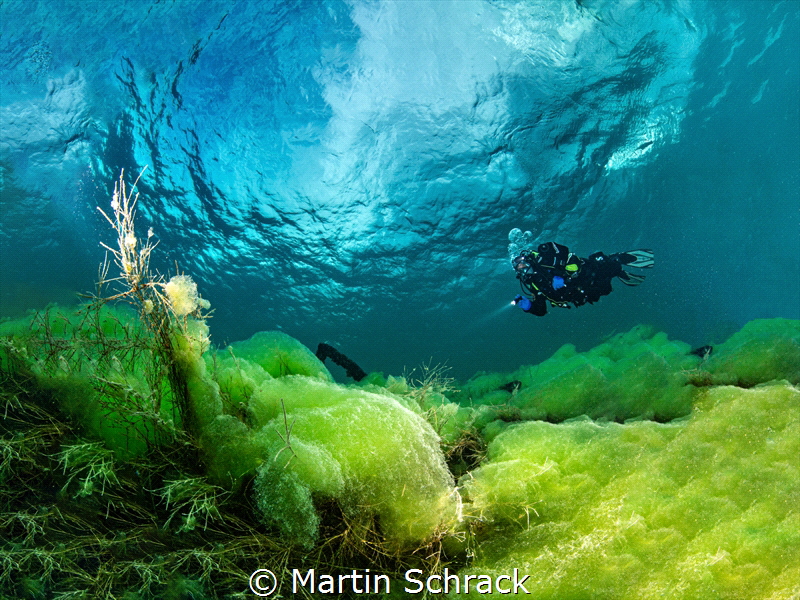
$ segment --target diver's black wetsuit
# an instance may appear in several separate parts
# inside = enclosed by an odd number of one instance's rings
[[[638,285],[644,278],[638,275],[632,275],[623,269],[623,265],[646,267],[652,266],[652,252],[646,249],[608,255],[598,251],[584,259],[572,253],[567,247],[553,242],[539,244],[537,251],[525,251],[514,259],[514,267],[529,302],[520,302],[525,311],[541,317],[547,313],[547,300],[554,306],[567,307],[571,304],[577,307],[587,303],[593,303],[612,292],[611,280],[616,276],[628,285]],[[523,298],[518,295],[516,302]]]

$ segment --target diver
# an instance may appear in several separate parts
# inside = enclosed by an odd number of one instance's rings
[[[512,303],[521,307],[523,311],[542,317],[547,313],[547,301],[553,306],[569,308],[595,302],[612,291],[611,281],[616,277],[628,286],[637,286],[644,280],[644,276],[628,272],[622,267],[651,268],[654,263],[652,250],[641,249],[607,255],[599,251],[583,259],[570,251],[568,247],[552,242],[539,244],[537,251],[524,250],[511,261],[525,295],[517,295]]]

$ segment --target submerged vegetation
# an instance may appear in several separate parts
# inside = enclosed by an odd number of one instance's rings
[[[292,568],[336,575],[368,570],[391,577],[393,596],[403,597],[404,571],[415,567],[427,576],[448,571],[501,578],[515,569],[530,576],[525,587],[537,598],[740,598],[783,598],[800,594],[800,512],[800,322],[781,319],[751,322],[708,355],[642,325],[582,354],[568,344],[543,363],[508,374],[480,374],[459,385],[439,366],[398,377],[372,373],[349,385],[336,383],[322,362],[302,344],[282,332],[262,332],[222,350],[211,347],[206,319],[210,308],[189,276],[178,272],[169,281],[149,269],[155,236],[137,237],[134,224],[137,198],[120,177],[107,219],[117,236],[116,246],[107,246],[119,275],[109,278],[110,262],[101,266],[97,290],[76,310],[52,308],[0,326],[0,594],[22,598],[252,598],[247,582],[255,569],[271,569],[282,581],[281,593],[289,596]]]
[[[329,574],[367,568],[393,574],[412,566],[434,571],[445,562],[441,541],[460,504],[436,437],[410,393],[394,395],[375,385],[356,390],[335,384],[325,366],[306,348],[285,334],[265,331],[219,352],[210,350],[204,311],[209,308],[189,276],[180,273],[168,280],[150,271],[149,260],[155,247],[152,232],[140,240],[134,226],[137,197],[119,179],[107,218],[117,235],[117,247],[106,246],[120,275],[111,278],[108,260],[100,268],[97,292],[76,310],[51,309],[0,325],[0,366],[3,415],[0,484],[10,492],[3,495],[0,590],[18,597],[249,597],[248,579],[258,567],[283,573],[292,566],[311,565]]]

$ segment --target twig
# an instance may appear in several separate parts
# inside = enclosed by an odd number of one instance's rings
[[[278,435],[284,442],[285,446],[277,452],[273,460],[276,461],[283,451],[288,449],[292,455],[286,463],[283,468],[287,468],[291,462],[297,455],[291,447],[290,438],[292,430],[295,421],[294,418],[290,426],[288,423],[288,418],[284,401],[281,397],[280,401],[283,413],[285,434],[285,438],[276,428],[275,430]]]

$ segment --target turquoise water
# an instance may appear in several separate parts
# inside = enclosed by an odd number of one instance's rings
[[[330,342],[369,370],[400,372],[434,358],[464,378],[481,369],[507,370],[548,356],[565,341],[586,348],[644,321],[694,345],[721,341],[751,318],[800,315],[798,206],[798,4],[761,1],[530,3],[438,0],[430,2],[178,2],[4,2],[1,7],[0,102],[2,106],[0,315],[15,315],[91,288],[107,234],[95,205],[105,206],[120,169],[139,174],[141,228],[152,227],[164,250],[154,264],[164,272],[178,267],[193,276],[215,309],[212,334],[218,345],[248,337],[257,330],[282,329],[310,347]],[[597,305],[536,318],[496,308],[518,292],[504,252],[509,230],[531,230],[539,241],[557,239],[582,255],[648,246],[656,251],[657,267],[640,288],[617,290]]]

